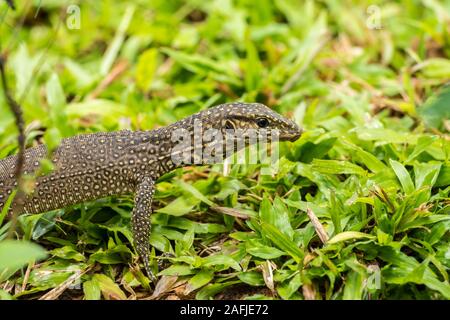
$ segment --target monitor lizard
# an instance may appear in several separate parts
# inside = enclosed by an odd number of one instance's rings
[[[194,152],[187,157],[176,157],[177,153],[196,150],[196,134],[209,130],[216,130],[215,138],[222,133],[224,137],[230,137],[230,132],[236,132],[231,136],[233,143],[233,153],[243,146],[236,142],[245,140],[245,145],[253,143],[249,138],[249,132],[266,133],[278,133],[277,138],[281,141],[287,140],[294,141],[298,139],[302,132],[298,125],[262,104],[256,103],[227,103],[204,110],[170,125],[149,131],[135,131],[125,130],[113,132],[84,134],[64,139],[50,157],[54,167],[50,173],[38,175],[35,179],[33,191],[26,195],[19,213],[35,214],[45,212],[88,201],[111,196],[134,194],[134,207],[131,218],[132,231],[135,247],[150,278],[155,280],[149,266],[149,254],[150,250],[149,237],[151,228],[150,219],[155,183],[160,176],[176,168],[194,164],[209,164],[211,159],[199,159]],[[15,175],[17,154],[0,160],[0,212],[17,185]],[[23,175],[33,175],[41,165],[40,160],[47,157],[47,147],[43,144],[36,147],[26,149],[24,155]],[[173,137],[176,131],[189,142],[189,147],[176,148]],[[200,152],[213,144],[200,141]],[[228,155],[219,147],[218,156],[222,159]],[[10,217],[15,205],[14,200],[9,211]],[[219,143],[226,140],[218,139]]]

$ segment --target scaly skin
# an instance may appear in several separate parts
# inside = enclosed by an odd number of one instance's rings
[[[155,182],[160,176],[178,167],[193,163],[198,164],[208,163],[204,160],[195,161],[193,157],[182,163],[172,161],[175,148],[172,136],[176,130],[184,129],[190,143],[194,141],[194,123],[201,123],[202,130],[216,129],[225,134],[226,129],[242,129],[244,133],[234,139],[245,139],[245,133],[251,129],[278,130],[280,140],[296,140],[301,134],[300,128],[294,123],[261,104],[232,103],[221,105],[202,111],[168,126],[150,131],[122,131],[107,133],[86,134],[64,139],[52,156],[54,170],[49,174],[36,177],[33,192],[25,197],[22,213],[34,214],[53,210],[76,204],[109,196],[131,194],[135,194],[135,204],[132,214],[132,230],[136,249],[143,262],[150,277],[154,279],[148,264],[149,254],[150,216],[152,211],[151,206]],[[0,161],[0,212],[16,185],[14,177],[17,156],[11,156]],[[44,145],[25,150],[25,163],[23,169],[24,175],[32,175],[40,166],[40,160],[46,157],[47,149]],[[206,143],[199,148],[205,150]],[[17,207],[14,201],[12,207]],[[235,152],[240,147],[235,147]]]

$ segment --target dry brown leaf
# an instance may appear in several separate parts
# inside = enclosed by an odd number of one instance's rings
[[[243,219],[249,219],[250,217],[250,216],[236,209],[226,207],[214,206],[216,207],[211,207],[211,209],[219,213],[220,213],[236,217]]]
[[[273,293],[275,293],[274,283],[273,274],[273,269],[271,264],[268,260],[261,265],[262,268],[263,278],[266,285],[271,291]]]
[[[172,290],[178,278],[178,276],[162,276],[159,280],[152,295],[145,299],[151,300],[155,300],[160,298],[165,294]]]
[[[324,244],[328,241],[329,237],[320,221],[319,221],[317,217],[314,213],[310,208],[307,208],[307,214],[311,221],[315,229],[315,230],[323,244]]]
[[[302,287],[302,291],[303,295],[305,298],[305,300],[316,300],[315,297],[315,293],[316,295],[315,289],[312,285],[308,284],[304,284]]]

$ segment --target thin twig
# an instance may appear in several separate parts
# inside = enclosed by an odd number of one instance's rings
[[[15,229],[18,214],[22,211],[24,195],[23,196],[22,187],[23,182],[22,179],[22,171],[24,163],[25,142],[24,123],[22,109],[13,97],[10,90],[7,80],[6,71],[6,55],[2,55],[0,49],[0,76],[2,84],[2,89],[7,103],[15,118],[15,122],[18,130],[18,138],[17,136],[19,151],[17,157],[15,172],[15,178],[17,185],[17,191],[15,200],[12,206],[12,210],[11,225],[7,237],[11,238]],[[11,8],[15,9],[14,3],[10,0],[8,4]],[[16,25],[14,32],[16,35],[19,25]],[[23,17],[20,26],[25,21],[25,17]],[[8,50],[4,51],[8,53]]]
[[[25,142],[24,127],[24,123],[22,111],[20,105],[15,101],[10,92],[6,77],[5,67],[5,63],[6,59],[0,55],[0,74],[2,82],[2,88],[8,105],[16,120],[16,124],[19,132],[18,139],[19,150],[16,169],[15,173],[16,177],[16,180],[19,180],[24,161],[24,148]]]
[[[33,261],[28,264],[27,269],[24,276],[21,289],[21,292],[25,291],[29,278],[31,271],[35,264],[35,262]]]
[[[5,61],[4,57],[0,55],[0,75],[2,82],[2,88],[8,105],[15,118],[15,122],[18,129],[18,141],[19,151],[17,157],[15,172],[15,177],[17,184],[17,191],[13,207],[12,208],[11,225],[9,229],[7,237],[11,238],[15,229],[18,214],[22,211],[24,195],[23,197],[22,186],[23,183],[22,178],[22,170],[24,162],[25,137],[24,130],[24,121],[21,107],[13,98],[10,92],[6,77],[5,66]]]

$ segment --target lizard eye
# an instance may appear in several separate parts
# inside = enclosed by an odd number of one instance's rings
[[[234,129],[234,127],[233,123],[229,120],[228,119],[225,123],[225,129]]]
[[[258,126],[258,127],[262,128],[266,128],[269,124],[269,121],[265,118],[259,118],[259,120],[258,118],[256,122]]]

